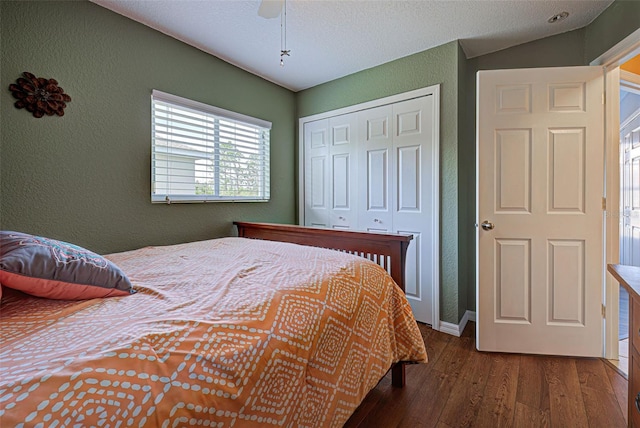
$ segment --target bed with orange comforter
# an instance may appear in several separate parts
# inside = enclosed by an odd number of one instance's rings
[[[382,268],[366,259],[334,251],[285,243],[233,238],[224,238],[179,245],[147,248],[106,256],[128,274],[138,293],[129,296],[87,300],[78,302],[42,299],[5,289],[0,308],[0,426],[83,426],[142,426],[157,427],[194,426],[236,427],[255,426],[342,426],[365,396],[396,361],[426,362],[425,347],[405,296]]]

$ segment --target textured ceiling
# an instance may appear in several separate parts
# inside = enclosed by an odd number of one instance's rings
[[[158,30],[284,87],[297,91],[459,39],[467,57],[474,57],[541,38],[583,27],[595,19],[613,0],[552,1],[548,0],[452,0],[443,1],[419,0],[287,0],[287,49],[291,49],[291,56],[285,58],[285,67],[279,67],[281,43],[281,18],[266,19],[258,15],[260,0],[92,0],[93,2]],[[551,25],[547,21],[550,17],[564,11],[569,12],[569,18]]]

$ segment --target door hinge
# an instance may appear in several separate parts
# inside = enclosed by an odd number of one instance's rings
[[[606,105],[606,95],[603,91],[602,96],[602,104],[605,105]]]
[[[605,210],[606,212],[606,198],[604,197],[602,197],[602,210]]]
[[[601,306],[602,318],[606,318],[606,307],[603,303]]]

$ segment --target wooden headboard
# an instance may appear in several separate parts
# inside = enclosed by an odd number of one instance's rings
[[[376,233],[329,229],[291,225],[274,224],[270,223],[234,222],[238,229],[238,236],[242,237],[287,242],[336,250],[359,255],[375,262],[387,270],[401,289],[405,291],[405,276],[406,254],[410,242],[414,235],[404,234]]]

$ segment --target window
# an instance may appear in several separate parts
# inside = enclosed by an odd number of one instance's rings
[[[271,123],[158,91],[152,90],[152,153],[151,194],[152,202],[172,203],[177,202],[239,201],[269,201],[269,148]]]

